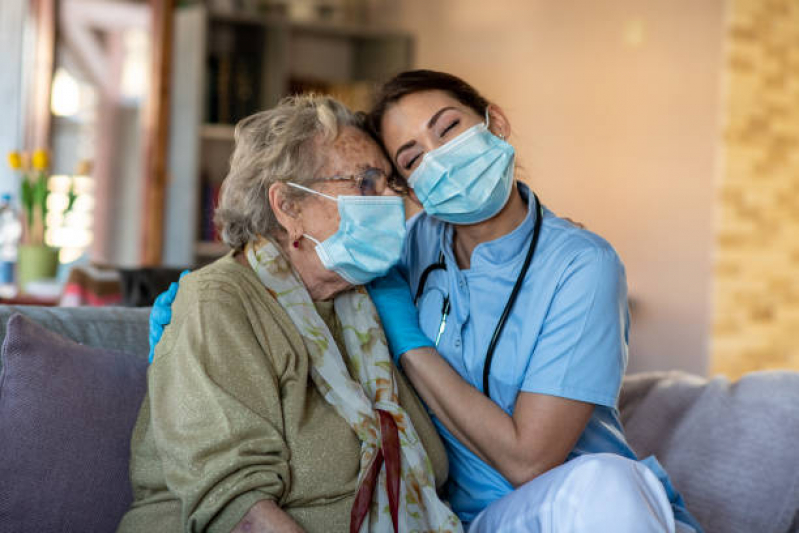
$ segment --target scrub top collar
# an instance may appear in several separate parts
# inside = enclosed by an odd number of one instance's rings
[[[517,181],[516,184],[523,200],[527,203],[528,212],[522,223],[509,233],[494,240],[482,243],[476,246],[472,254],[470,269],[463,272],[476,272],[487,269],[493,269],[522,259],[527,251],[527,244],[533,231],[537,215],[534,203],[530,201],[532,196],[529,187],[525,184]],[[446,224],[441,236],[441,248],[449,268],[457,264],[454,254],[453,245],[454,227],[450,224]]]

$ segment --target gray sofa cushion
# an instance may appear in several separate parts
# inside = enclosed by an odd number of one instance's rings
[[[96,347],[119,350],[146,360],[149,351],[148,338],[148,320],[150,308],[95,307],[76,307],[68,308],[58,307],[12,306],[0,305],[0,342],[5,337],[7,321],[13,314],[23,314],[51,331],[64,336],[76,342]]]
[[[78,531],[85,533],[113,531],[133,499],[128,474],[130,439],[134,423],[146,389],[147,358],[131,356],[117,351],[80,345],[46,329],[18,313],[8,320],[2,351],[3,366],[0,379],[0,531],[11,533],[38,531]]]
[[[640,456],[656,455],[686,500],[688,507],[708,533],[783,533],[799,531],[799,414],[799,372],[752,372],[734,383],[720,376],[710,380],[678,372],[643,374],[627,377],[622,391],[621,406],[622,419],[629,442]]]

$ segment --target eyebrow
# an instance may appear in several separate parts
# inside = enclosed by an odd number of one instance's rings
[[[447,111],[457,109],[453,106],[446,106],[434,114],[428,122],[427,127],[428,129],[432,129],[435,124],[443,113]]]
[[[412,147],[416,144],[416,140],[412,140],[408,142],[407,142],[401,146],[399,148],[395,153],[394,157],[394,161],[397,162],[400,154],[404,151]]]
[[[427,129],[432,129],[443,113],[447,111],[457,109],[453,106],[447,106],[442,108],[433,115],[430,119],[427,124]],[[399,147],[394,156],[394,160],[397,161],[399,156],[401,152],[412,147],[416,144],[416,140],[412,140]]]

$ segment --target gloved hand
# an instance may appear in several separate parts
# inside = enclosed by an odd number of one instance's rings
[[[388,342],[390,350],[395,362],[399,366],[400,357],[409,350],[422,347],[435,347],[434,343],[423,333],[419,325],[418,312],[413,300],[408,282],[396,265],[384,277],[376,279],[370,283],[366,287],[378,311]]]
[[[167,290],[158,296],[155,300],[149,319],[149,362],[152,363],[154,356],[154,351],[155,347],[161,338],[165,327],[171,322],[172,316],[172,311],[171,307],[176,297],[179,286],[179,282],[172,282]],[[191,271],[185,270],[180,274],[180,279]]]

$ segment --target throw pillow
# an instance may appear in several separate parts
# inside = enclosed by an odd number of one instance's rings
[[[0,531],[11,533],[38,531],[78,531],[85,533],[114,531],[132,501],[132,493],[128,475],[131,434],[146,387],[146,360],[119,352],[80,345],[48,330],[20,314],[15,314],[9,320],[1,355],[3,362],[0,377]]]

